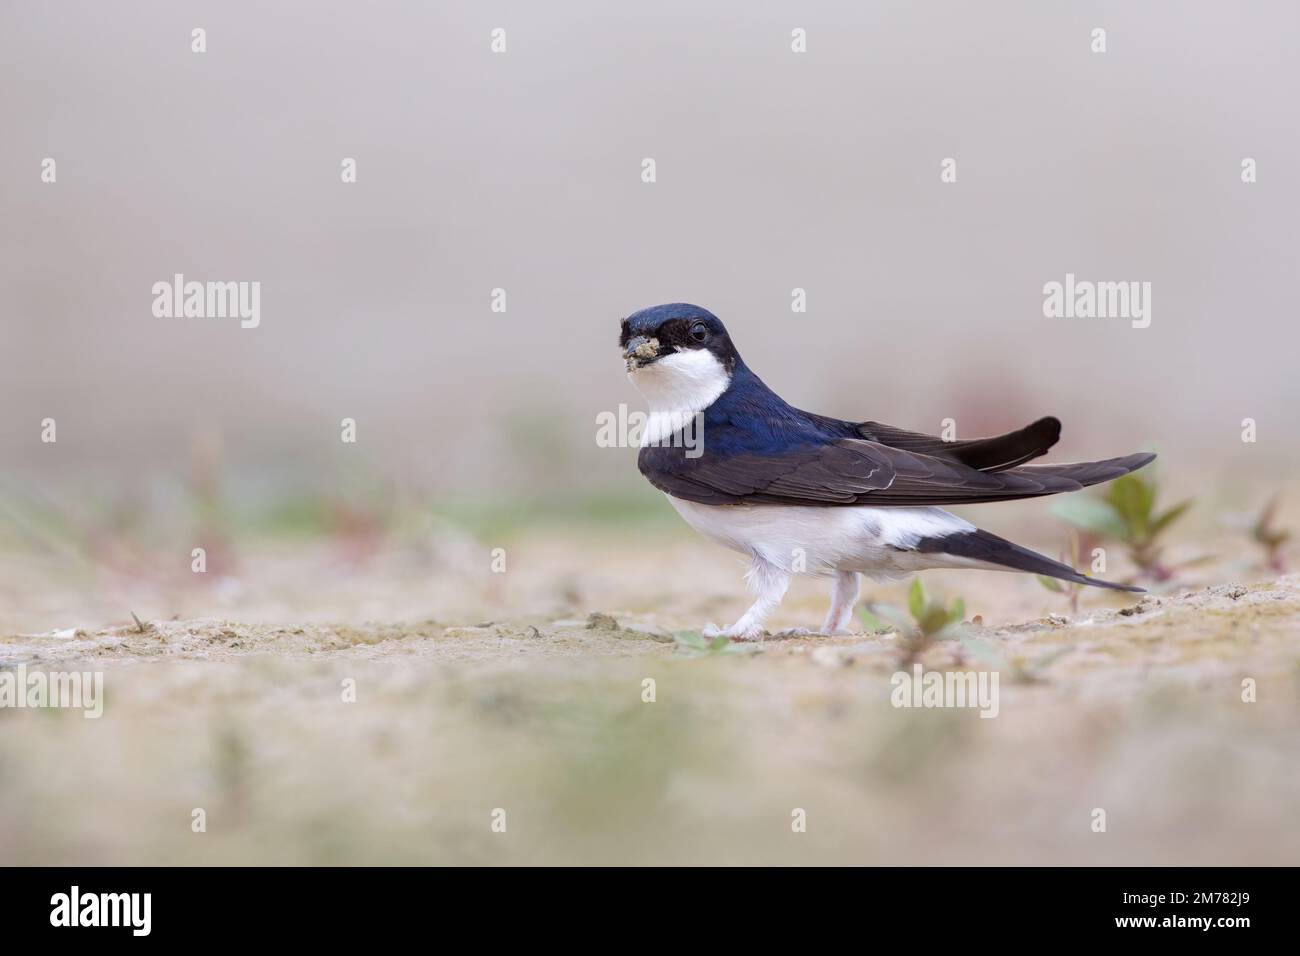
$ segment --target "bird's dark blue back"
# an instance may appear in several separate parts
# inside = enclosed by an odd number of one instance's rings
[[[738,362],[728,388],[703,414],[703,450],[705,455],[725,457],[741,453],[779,454],[797,447],[829,444],[842,439],[861,437],[852,423],[810,414],[792,407],[769,388],[742,362]]]

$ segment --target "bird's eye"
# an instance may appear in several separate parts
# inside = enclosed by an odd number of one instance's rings
[[[691,327],[689,334],[696,342],[704,342],[708,337],[708,328],[702,323],[697,323]]]

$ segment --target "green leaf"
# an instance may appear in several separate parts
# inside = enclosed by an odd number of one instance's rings
[[[909,590],[908,608],[913,618],[919,623],[923,620],[928,602],[927,596],[919,576],[913,582]]]
[[[730,642],[727,646],[716,653],[723,655],[748,655],[761,653],[762,649],[757,643],[748,643]]]
[[[865,630],[869,632],[880,630],[890,626],[888,623],[880,618],[864,605],[859,611]]]
[[[1182,516],[1193,504],[1193,500],[1189,499],[1167,510],[1152,522],[1149,533],[1154,537]]]
[[[954,602],[948,614],[948,618],[951,623],[961,623],[965,617],[965,604],[963,599],[958,597]]]
[[[1065,589],[1057,579],[1052,578],[1040,575],[1035,576],[1039,583],[1046,589],[1055,593],[1064,593]]]
[[[692,631],[680,631],[673,634],[674,641],[679,645],[696,649],[703,649],[707,646],[705,641],[700,633]]]
[[[942,606],[937,604],[932,604],[925,609],[923,617],[918,623],[923,633],[927,635],[935,635],[948,625],[949,621],[948,611]]]
[[[1147,535],[1155,499],[1155,486],[1147,483],[1136,475],[1130,474],[1117,479],[1112,483],[1108,496],[1109,501],[1126,525],[1130,540],[1143,538]]]
[[[1050,508],[1050,512],[1059,518],[1086,530],[1102,536],[1122,540],[1127,537],[1127,529],[1124,520],[1109,502],[1086,495],[1072,495],[1059,501]]]

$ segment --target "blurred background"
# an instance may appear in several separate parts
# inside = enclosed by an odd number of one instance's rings
[[[1294,298],[1300,140],[1292,113],[1299,13],[1294,3],[1080,4],[665,3],[638,10],[572,0],[553,8],[530,3],[75,3],[6,6],[0,16],[5,146],[0,152],[0,278],[4,290],[0,430],[7,480],[82,484],[86,494],[180,480],[201,445],[218,454],[226,493],[239,496],[337,489],[345,481],[402,482],[442,498],[643,491],[628,453],[595,446],[595,414],[636,400],[614,348],[619,317],[659,301],[696,301],[726,320],[748,362],[791,402],[823,412],[934,429],[953,416],[960,435],[1013,426],[1049,411],[1066,421],[1063,456],[1113,455],[1152,440],[1182,464],[1287,468],[1297,461],[1289,414],[1299,396]],[[1042,285],[1070,271],[1082,279],[1151,281],[1154,321],[1142,331],[1121,319],[1044,319]],[[151,284],[180,272],[189,279],[261,282],[262,323],[153,317]],[[1242,418],[1259,420],[1260,443],[1242,448]],[[358,444],[339,443],[341,418],[358,421]],[[39,442],[42,418],[58,420],[58,445]],[[941,185],[939,163],[955,157],[959,181]],[[356,158],[358,182],[340,183],[342,157]],[[1258,183],[1241,183],[1242,158],[1258,160]],[[1107,29],[1107,53],[1091,53],[1091,28]],[[191,28],[207,30],[207,53],[190,52]],[[807,30],[807,54],[790,52],[792,28]],[[57,184],[40,182],[42,158],[57,160]],[[507,30],[508,53],[489,51],[494,27]],[[657,160],[657,183],[640,182],[642,158]],[[793,288],[807,290],[807,314],[790,312]],[[507,313],[490,311],[492,289],[507,290]]]
[[[1296,578],[1263,585],[1287,570],[1284,529],[1295,522],[1300,136],[1294,121],[1300,12],[1295,3],[783,2],[392,2],[86,2],[0,5],[0,665],[108,667],[112,702],[102,723],[64,712],[0,712],[19,732],[0,736],[0,860],[27,862],[428,862],[576,861],[1280,862],[1296,854]],[[824,413],[973,438],[1055,413],[1066,423],[1057,461],[1159,449],[1159,511],[1192,500],[1153,551],[1113,535],[1110,577],[1141,576],[1168,606],[1088,592],[1078,603],[1023,576],[958,573],[928,577],[1032,662],[1071,645],[1065,664],[1008,689],[1003,721],[886,708],[893,644],[879,635],[845,648],[777,644],[753,663],[677,661],[670,630],[731,621],[747,604],[738,559],[698,540],[636,471],[634,449],[598,447],[596,415],[639,404],[615,345],[621,316],[667,300],[697,302],[723,318],[748,363],[792,404]],[[153,316],[153,283],[186,280],[261,283],[260,324]],[[1151,320],[1044,318],[1043,284],[1078,279],[1152,283]],[[1069,547],[1069,528],[1040,501],[964,510],[963,514],[1053,555]],[[774,626],[815,625],[826,606],[823,583],[798,580]],[[492,842],[485,808],[510,805],[524,843]],[[627,697],[648,672],[660,676],[672,708]],[[360,674],[368,710],[337,707],[338,681]],[[810,807],[810,845],[788,843],[790,806]],[[1114,808],[1116,840],[1094,839],[1087,812]],[[211,839],[195,844],[188,816],[195,805],[214,811]],[[647,630],[585,628],[591,610]],[[1260,679],[1260,707],[1241,709],[1242,677]],[[340,442],[341,419],[356,420],[356,443]],[[343,159],[356,159],[357,182],[340,182]],[[902,602],[902,585],[867,592]]]

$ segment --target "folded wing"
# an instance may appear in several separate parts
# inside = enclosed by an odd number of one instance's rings
[[[942,506],[1036,497],[1074,491],[1127,474],[1149,463],[1156,456],[1145,452],[1097,462],[1029,465],[1017,464],[1043,453],[1059,436],[1059,421],[1044,418],[1023,430],[994,438],[955,443],[868,422],[859,427],[862,433],[878,436],[803,443],[775,452],[711,453],[707,431],[701,456],[690,458],[681,447],[646,447],[640,452],[640,470],[654,486],[675,497],[707,504],[759,503],[764,504],[907,506]]]
[[[1042,418],[1019,430],[995,437],[955,441],[946,441],[939,437],[922,434],[875,422],[867,422],[858,426],[858,431],[866,439],[896,448],[931,456],[955,460],[979,471],[998,471],[1017,466],[1045,454],[1060,438],[1061,422],[1051,416]]]

